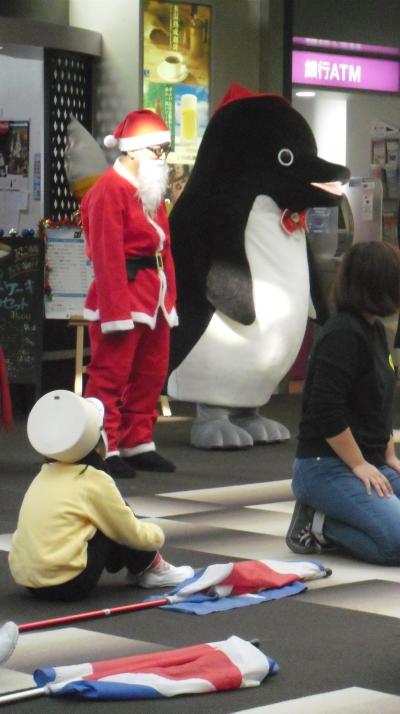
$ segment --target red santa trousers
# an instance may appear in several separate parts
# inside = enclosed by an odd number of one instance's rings
[[[170,328],[163,315],[159,313],[154,331],[146,324],[136,322],[133,330],[108,334],[102,334],[99,322],[89,323],[89,334],[91,350],[91,361],[87,368],[88,380],[85,391],[85,397],[96,397],[103,402],[105,409],[105,418],[104,425],[108,440],[108,454],[117,452],[121,449],[137,449],[137,453],[154,449],[152,431],[158,415],[157,403],[165,381],[168,369]]]

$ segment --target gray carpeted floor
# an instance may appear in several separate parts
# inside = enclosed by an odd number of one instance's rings
[[[334,570],[331,579],[310,583],[308,591],[295,597],[247,608],[200,617],[155,610],[82,622],[78,626],[21,635],[14,656],[0,667],[0,693],[31,686],[31,673],[36,666],[64,664],[219,640],[235,634],[246,639],[259,638],[262,649],[278,661],[281,671],[254,689],[157,701],[104,703],[76,702],[43,698],[9,706],[3,710],[23,714],[69,712],[155,712],[232,713],[260,707],[266,714],[307,711],[313,714],[341,711],[368,713],[362,697],[378,697],[371,712],[400,712],[400,575],[398,568],[378,568],[332,555],[322,561]],[[120,490],[139,515],[158,520],[167,534],[166,556],[174,563],[191,563],[194,567],[237,559],[265,558],[294,559],[283,540],[293,506],[290,493],[290,469],[295,447],[295,437],[286,443],[236,452],[202,452],[188,446],[193,406],[172,402],[173,417],[160,419],[155,432],[160,452],[177,463],[176,474],[140,474],[133,482],[119,481]],[[7,569],[7,552],[21,499],[40,462],[26,440],[24,419],[20,418],[14,432],[0,434],[0,522],[0,620],[12,619],[17,623],[144,600],[149,593],[126,585],[122,576],[104,576],[92,597],[81,603],[46,604],[37,602],[13,583]],[[300,402],[299,395],[277,395],[262,412],[285,423],[295,434]],[[370,690],[387,694],[371,694]]]

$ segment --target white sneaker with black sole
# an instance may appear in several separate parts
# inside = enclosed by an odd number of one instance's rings
[[[138,575],[127,574],[127,580],[132,584],[148,589],[163,587],[173,587],[194,576],[194,569],[190,566],[175,566],[167,562],[168,567],[162,570],[150,569],[143,572],[142,574]]]

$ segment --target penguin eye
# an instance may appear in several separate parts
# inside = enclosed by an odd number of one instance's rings
[[[281,165],[285,166],[289,166],[293,163],[294,159],[294,155],[292,151],[288,148],[284,148],[279,151],[278,156],[278,160]]]

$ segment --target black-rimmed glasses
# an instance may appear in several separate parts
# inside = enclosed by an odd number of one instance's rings
[[[154,154],[157,159],[163,158],[161,157],[167,158],[167,157],[171,150],[171,144],[169,143],[159,144],[161,145],[150,146],[146,147],[146,149]]]

